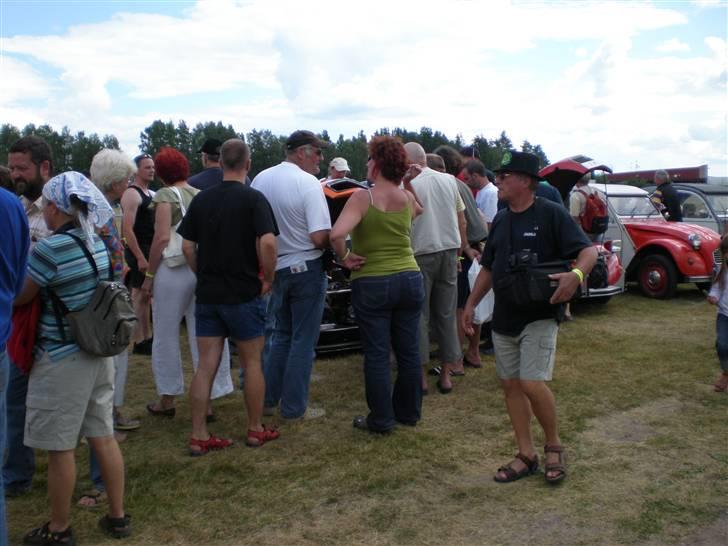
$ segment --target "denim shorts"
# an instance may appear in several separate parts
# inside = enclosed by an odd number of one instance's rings
[[[247,302],[238,304],[207,304],[195,303],[196,337],[228,337],[238,341],[244,341],[263,336],[265,330],[266,308],[265,298],[259,296]]]

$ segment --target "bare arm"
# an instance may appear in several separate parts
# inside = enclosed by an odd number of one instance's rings
[[[462,326],[467,335],[472,335],[474,331],[472,321],[474,310],[485,295],[489,292],[492,287],[492,276],[491,271],[483,267],[477,277],[471,293],[466,302],[461,321]]]
[[[257,251],[258,261],[262,269],[263,275],[261,290],[261,295],[264,295],[271,291],[275,273],[275,269],[277,261],[277,248],[276,237],[271,233],[267,233],[257,239]]]
[[[131,252],[137,259],[139,270],[145,272],[148,266],[147,261],[140,248],[133,230],[134,225],[138,208],[142,201],[140,196],[136,190],[130,188],[125,191],[121,199],[121,205],[123,214],[122,219],[122,235],[127,246]]]
[[[337,256],[348,269],[358,269],[365,263],[366,258],[347,251],[346,244],[346,238],[351,232],[361,221],[368,205],[368,193],[361,189],[353,194],[347,202],[332,229],[331,234],[331,244]]]
[[[155,274],[161,261],[163,251],[169,243],[171,231],[171,203],[157,203],[155,207],[155,231],[154,236],[150,250],[147,270],[151,275]],[[147,275],[142,286],[142,290],[147,296],[151,296],[153,284],[153,278]]]
[[[309,236],[315,247],[321,249],[325,248],[329,246],[329,238],[330,230],[321,230],[310,233]]]
[[[197,271],[197,246],[195,242],[183,239],[182,246],[182,250],[188,265],[195,274]]]
[[[413,190],[405,189],[409,200],[412,207],[412,217],[413,219],[420,215],[424,210],[417,198],[417,197]]]
[[[565,303],[571,299],[581,283],[580,277],[572,271],[563,273],[555,274],[548,276],[552,279],[560,281],[557,288],[550,300],[551,304]],[[596,262],[598,255],[595,246],[588,246],[581,250],[578,254],[574,268],[580,270],[585,277],[588,276]]]
[[[24,305],[32,301],[33,299],[38,293],[40,289],[40,286],[28,276],[25,280],[21,293],[16,297],[13,303],[14,306],[19,306]]]

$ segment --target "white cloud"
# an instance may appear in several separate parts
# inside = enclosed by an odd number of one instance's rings
[[[488,2],[381,2],[357,3],[326,1],[312,3],[216,0],[193,3],[180,17],[122,12],[101,23],[74,26],[57,36],[6,36],[3,61],[14,65],[15,78],[3,79],[3,92],[12,98],[17,126],[33,121],[116,135],[125,147],[136,145],[140,131],[155,119],[185,119],[188,124],[219,119],[243,131],[263,127],[282,134],[301,127],[351,135],[361,129],[368,133],[383,127],[430,127],[468,139],[480,133],[492,139],[505,129],[517,146],[524,139],[542,145],[552,160],[582,152],[627,169],[637,159],[642,163],[689,164],[702,162],[701,151],[717,159],[716,170],[728,171],[720,143],[697,139],[703,126],[718,132],[725,128],[726,46],[724,38],[705,37],[710,54],[685,52],[679,57],[664,57],[665,50],[645,54],[634,49],[635,38],[644,32],[688,25],[688,17],[675,4],[611,2],[515,3],[503,0]],[[22,101],[31,77],[44,84],[32,88],[56,88],[42,109]],[[59,72],[60,77],[40,76],[19,59],[28,54]],[[120,115],[118,109],[132,101],[140,107],[131,117]],[[10,101],[0,98],[0,118],[7,119]],[[549,63],[573,62],[548,74]],[[553,47],[563,46],[564,58],[554,58]],[[672,39],[663,46],[691,46]],[[150,98],[163,106],[144,106]],[[549,56],[540,50],[548,44]]]
[[[675,52],[685,52],[690,51],[690,46],[686,43],[676,38],[672,38],[656,46],[655,49],[656,51],[664,53]]]

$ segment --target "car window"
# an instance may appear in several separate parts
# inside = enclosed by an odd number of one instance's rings
[[[683,219],[705,219],[710,217],[710,215],[707,204],[700,196],[691,193],[682,203],[682,211]]]
[[[609,196],[609,201],[612,205],[619,216],[628,217],[661,217],[654,205],[646,195],[638,196]]]
[[[728,194],[712,194],[707,196],[708,201],[712,207],[719,216],[724,216],[728,215]]]

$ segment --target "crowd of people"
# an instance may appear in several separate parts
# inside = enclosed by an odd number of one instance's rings
[[[132,522],[124,509],[124,465],[118,442],[142,424],[122,414],[129,350],[112,357],[91,356],[75,343],[57,300],[73,312],[86,306],[103,270],[128,286],[137,320],[130,351],[150,356],[158,399],[145,407],[150,416],[172,419],[185,388],[180,342],[181,322],[185,321],[194,373],[189,389],[192,428],[186,448],[195,458],[233,445],[233,439],[212,435],[207,426],[216,420],[212,401],[233,391],[230,364],[231,345],[240,360],[248,425],[244,443],[257,448],[280,437],[278,428],[262,421],[276,415],[282,423],[322,418],[326,409],[309,405],[309,388],[327,287],[325,249],[332,248],[338,263],[350,270],[353,310],[361,333],[367,413],[353,417],[353,428],[384,435],[399,425],[415,426],[422,417],[423,396],[428,394],[427,373],[437,376],[436,387],[444,395],[454,391],[453,377],[465,375],[465,368],[481,368],[481,325],[473,322],[474,309],[492,289],[494,297],[492,316],[483,327],[492,340],[497,370],[518,449],[516,457],[495,472],[495,481],[510,482],[535,473],[540,465],[531,434],[532,415],[543,428],[545,481],[562,482],[567,473],[553,394],[547,384],[553,373],[558,328],[570,300],[598,258],[591,240],[572,217],[579,214],[579,197],[573,198],[570,210],[539,182],[537,155],[509,150],[494,173],[487,169],[472,146],[459,151],[443,145],[429,155],[419,144],[381,135],[370,140],[366,188],[353,193],[333,225],[321,184],[350,174],[345,158],[331,160],[327,177],[317,179],[326,142],[309,131],[298,130],[287,138],[285,160],[250,179],[251,151],[241,139],[207,140],[200,149],[205,169],[191,178],[187,158],[172,147],[131,159],[118,150],[101,150],[93,159],[88,176],[73,171],[55,175],[49,146],[37,136],[24,137],[10,147],[7,176],[0,191],[0,264],[0,450],[6,451],[2,479],[6,496],[20,496],[30,489],[35,469],[33,449],[48,450],[49,521],[25,535],[25,544],[74,544],[70,510],[76,474],[74,454],[80,437],[89,441],[92,487],[78,502],[82,507],[109,503],[99,526],[112,537],[129,536]],[[557,260],[571,265],[549,276],[556,288],[544,298],[523,301],[523,272],[533,265]],[[6,542],[3,498],[0,494],[0,545]],[[473,264],[482,266],[472,289],[467,274]],[[430,366],[432,341],[437,343],[439,366]],[[725,306],[723,292],[714,292],[710,300]],[[392,385],[391,363],[396,362],[396,377]],[[38,324],[36,329],[20,328],[20,324]],[[156,178],[162,188],[151,190]]]

